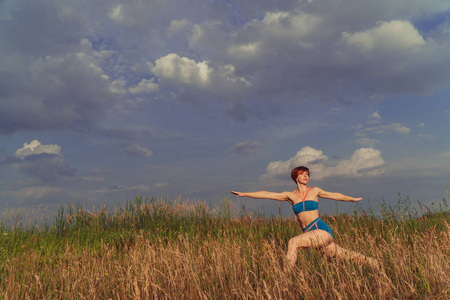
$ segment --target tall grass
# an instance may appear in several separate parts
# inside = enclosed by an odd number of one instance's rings
[[[0,297],[4,299],[316,299],[450,299],[450,213],[445,198],[439,208],[432,208],[420,215],[412,210],[400,196],[398,206],[388,207],[382,202],[380,215],[358,209],[354,213],[323,217],[334,232],[336,242],[343,247],[375,257],[383,263],[382,271],[374,271],[366,266],[322,257],[317,251],[309,249],[299,250],[299,260],[291,272],[283,272],[283,262],[288,240],[301,232],[294,217],[268,216],[255,211],[239,210],[225,199],[221,206],[213,209],[204,203],[191,203],[187,201],[172,202],[167,199],[138,197],[122,206],[109,209],[103,206],[89,210],[81,205],[68,205],[61,207],[52,223],[48,222],[40,225],[23,225],[19,216],[11,224],[2,220],[0,228]]]

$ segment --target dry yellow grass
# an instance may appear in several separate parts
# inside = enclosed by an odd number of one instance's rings
[[[337,233],[336,239],[341,246],[368,254],[379,259],[384,265],[381,273],[367,267],[342,261],[327,260],[314,250],[300,250],[299,261],[291,272],[283,272],[283,259],[286,248],[285,243],[268,239],[252,240],[237,237],[224,231],[220,239],[211,236],[180,234],[175,238],[155,237],[152,231],[137,231],[132,243],[125,242],[122,248],[104,243],[97,249],[67,243],[60,252],[48,257],[35,249],[26,249],[12,253],[1,264],[1,295],[5,299],[425,299],[449,299],[450,295],[450,246],[449,225],[447,229],[438,231],[432,226],[421,232],[415,231],[404,232],[404,227],[390,228],[384,237],[366,231]],[[234,221],[233,226],[248,226],[252,221]],[[291,219],[284,222],[295,222]]]

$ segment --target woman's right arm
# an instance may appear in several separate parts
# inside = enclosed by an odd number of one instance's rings
[[[233,191],[230,192],[240,197],[248,197],[258,199],[268,199],[280,201],[288,201],[289,199],[288,194],[287,192],[277,193],[269,192],[265,191],[261,191],[244,193]]]

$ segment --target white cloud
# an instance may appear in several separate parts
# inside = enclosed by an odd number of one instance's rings
[[[124,148],[125,152],[132,156],[137,157],[151,157],[153,156],[153,152],[150,150],[146,148],[140,146],[136,144],[131,144],[133,145],[123,145],[123,150]]]
[[[161,14],[162,6],[167,4],[163,1],[142,1],[140,0],[136,1],[132,0],[133,1],[122,1],[121,0],[122,4],[116,5],[112,2],[110,3],[110,7],[108,15],[109,19],[114,21],[118,24],[124,27],[125,30],[129,29],[133,30],[138,28],[138,30],[143,30],[143,28],[149,28],[156,20]],[[94,7],[98,4],[94,1]]]
[[[183,32],[192,26],[192,23],[187,19],[183,19],[179,20],[172,20],[167,30],[168,30],[169,33],[174,33]]]
[[[129,88],[129,92],[132,94],[145,94],[155,92],[159,90],[159,85],[156,83],[155,82],[154,78],[150,78],[152,79],[142,79],[138,85],[133,87]]]
[[[337,174],[341,174],[346,175],[352,177],[358,177],[362,175],[378,175],[383,172],[378,167],[384,165],[384,161],[381,156],[381,152],[372,148],[360,148],[355,151],[350,160],[341,161],[337,166],[332,168],[328,170],[329,176]]]
[[[359,124],[358,131],[355,136],[361,137],[355,141],[359,144],[367,145],[372,147],[380,141],[366,136],[369,134],[375,134],[379,135],[384,134],[388,132],[393,132],[397,134],[407,136],[411,131],[411,129],[400,123],[383,124],[382,116],[376,111],[375,113],[371,114],[366,122],[366,125],[372,125],[371,127],[367,127],[362,124]]]
[[[126,83],[124,80],[120,79],[116,80],[113,80],[115,81],[111,82],[109,89],[110,92],[118,94],[123,95],[126,93]]]
[[[249,26],[253,26],[259,29],[263,35],[285,39],[294,39],[294,41],[298,41],[314,33],[318,28],[320,24],[320,18],[316,16],[299,11],[294,13],[286,12],[268,12],[261,21],[257,20],[252,21]]]
[[[322,151],[313,148],[308,146],[303,148],[297,152],[295,156],[291,158],[286,161],[280,161],[270,162],[267,168],[267,173],[263,177],[267,176],[270,177],[288,174],[290,174],[290,171],[295,167],[302,165],[310,165],[317,161],[324,161],[328,160],[328,157],[324,155]]]
[[[46,153],[48,154],[61,155],[61,147],[57,145],[42,145],[38,140],[34,140],[29,143],[24,143],[24,147],[16,150],[15,155],[15,156],[20,158],[22,159],[26,157],[27,156],[41,154]]]
[[[242,27],[242,29],[230,35],[226,40],[229,42],[225,45],[226,55],[243,63],[248,62],[258,63],[262,65],[267,64],[273,54],[289,51],[298,47],[310,49],[314,44],[314,36],[320,31],[321,21],[320,17],[297,10],[294,12],[281,11],[271,12],[266,12],[263,19],[253,19]]]
[[[227,49],[227,53],[232,56],[236,58],[240,58],[253,59],[251,60],[257,59],[258,55],[261,54],[262,48],[262,43],[258,42],[253,42],[255,43],[238,44],[234,45],[230,45]]]
[[[152,70],[158,76],[162,78],[170,79],[176,82],[196,85],[199,86],[205,86],[211,81],[212,69],[208,65],[208,61],[198,62],[198,64],[195,60],[185,57],[181,57],[174,53],[171,53],[160,58],[155,61],[155,65]]]
[[[369,116],[369,118],[368,123],[371,124],[380,122],[381,118],[381,117],[377,110],[376,112]]]
[[[388,128],[396,132],[401,135],[408,135],[410,133],[411,129],[399,123],[392,123],[388,125]]]
[[[401,135],[407,135],[410,133],[411,129],[399,123],[393,123],[386,125],[382,125],[374,127],[365,128],[365,131],[369,132],[373,132],[379,134],[381,134],[387,131],[393,131]]]
[[[290,178],[290,173],[293,168],[301,165],[306,166],[311,170],[312,176],[315,180],[320,180],[332,176],[345,176],[350,177],[373,176],[381,174],[383,170],[379,168],[384,165],[384,161],[381,156],[381,152],[372,148],[361,148],[356,150],[349,160],[344,160],[336,162],[328,163],[328,157],[321,151],[308,146],[303,148],[293,157],[285,161],[277,161],[269,163],[266,174],[262,175],[259,179],[266,181],[274,180],[282,176],[285,178]]]
[[[116,5],[118,6],[114,7],[108,15],[110,18],[116,21],[121,22],[125,19],[124,18],[122,10],[122,5]]]
[[[379,22],[376,27],[363,32],[352,33],[344,32],[342,34],[343,40],[348,44],[357,46],[365,50],[370,50],[378,48],[393,49],[404,49],[416,46],[420,46],[426,44],[423,38],[410,22],[399,20],[394,20],[387,22]]]
[[[169,80],[176,84],[185,84],[192,85],[216,95],[220,95],[221,97],[225,94],[235,93],[239,88],[252,86],[245,78],[235,76],[235,67],[229,64],[225,65],[217,66],[215,68],[211,67],[208,61],[196,62],[195,60],[185,57],[181,57],[174,53],[171,53],[156,60],[155,65],[152,69],[153,73],[161,80]]]

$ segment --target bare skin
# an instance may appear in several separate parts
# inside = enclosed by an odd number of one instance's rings
[[[290,268],[294,266],[297,260],[298,248],[308,248],[310,247],[318,249],[323,254],[329,257],[334,257],[338,259],[342,259],[356,261],[362,263],[367,263],[374,268],[379,269],[379,263],[376,259],[370,258],[357,252],[344,249],[335,243],[331,234],[325,230],[317,229],[299,235],[294,237],[289,240],[286,258],[287,264]],[[308,189],[307,185],[309,181],[309,175],[306,171],[298,175],[296,182],[297,186],[296,192],[286,192],[276,193],[263,191],[244,193],[233,191],[230,192],[240,197],[248,197],[258,199],[269,199],[279,201],[286,201],[293,205],[302,201]],[[318,202],[318,197],[339,201],[354,202],[362,200],[362,198],[356,198],[344,195],[340,193],[334,193],[325,191],[317,187],[313,187],[307,194],[305,201],[310,200]],[[318,210],[313,211],[304,211],[297,214],[297,218],[301,227],[304,228],[319,216]]]

